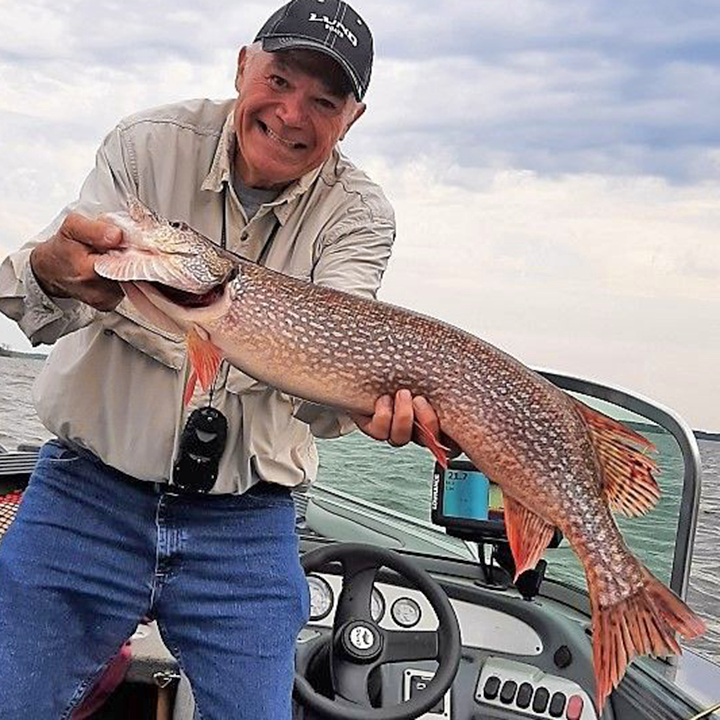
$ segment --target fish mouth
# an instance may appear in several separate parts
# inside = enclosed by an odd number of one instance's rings
[[[167,253],[130,246],[122,249],[114,249],[97,257],[94,263],[95,272],[102,277],[120,282],[147,282],[165,288],[168,292],[174,288],[190,296],[194,294],[200,298],[233,279],[237,273],[237,268],[232,266],[228,258],[224,256],[220,263],[194,265],[195,255],[184,255]],[[186,297],[181,304],[191,304],[191,297]]]
[[[185,335],[189,328],[197,324],[213,323],[227,313],[232,303],[234,295],[231,284],[227,282],[221,283],[202,293],[196,293],[183,290],[155,281],[120,282],[125,295],[138,311],[157,327],[175,335]]]
[[[148,284],[153,287],[163,296],[176,305],[187,308],[199,308],[208,307],[222,298],[225,290],[226,282],[221,283],[202,293],[195,293],[178,289],[168,285],[158,282],[149,282]]]

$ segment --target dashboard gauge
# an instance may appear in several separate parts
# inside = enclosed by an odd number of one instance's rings
[[[383,595],[377,588],[373,587],[371,598],[371,617],[375,623],[379,623],[385,612],[385,600]]]
[[[310,621],[317,621],[321,620],[328,616],[333,607],[334,597],[332,589],[328,582],[321,577],[314,575],[308,575],[307,580],[310,592]]]
[[[419,604],[414,600],[408,597],[401,597],[394,602],[391,608],[391,615],[394,621],[399,625],[403,627],[408,628],[415,626],[419,622],[421,615],[421,610]]]

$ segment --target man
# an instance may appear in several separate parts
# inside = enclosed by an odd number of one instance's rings
[[[106,138],[78,199],[32,242],[6,259],[0,268],[0,310],[16,320],[32,342],[56,344],[35,386],[39,418],[59,439],[46,444],[18,514],[0,549],[0,714],[4,719],[68,717],[144,614],[156,617],[163,639],[190,679],[202,718],[289,718],[295,636],[308,617],[308,589],[299,562],[290,488],[315,477],[318,460],[312,436],[336,437],[353,429],[354,421],[331,410],[298,401],[224,365],[210,393],[196,392],[187,410],[181,401],[188,368],[182,340],[149,326],[124,299],[119,286],[94,274],[94,257],[122,243],[121,231],[95,219],[100,212],[123,209],[131,195],[169,219],[185,222],[234,251],[284,273],[367,296],[376,294],[395,233],[393,212],[379,188],[340,154],[336,145],[363,114],[373,55],[371,32],[353,9],[339,0],[293,0],[270,17],[251,45],[240,50],[236,79],[237,99],[229,102],[190,101],[137,114],[121,122]],[[365,433],[398,446],[411,440],[414,417],[438,433],[437,418],[427,402],[402,391],[394,398],[380,398],[373,418],[354,418]],[[188,446],[193,421],[204,408],[214,415],[213,438],[227,437],[220,449],[203,459]]]

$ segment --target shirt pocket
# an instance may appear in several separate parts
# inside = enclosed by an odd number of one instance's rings
[[[117,307],[114,311],[103,316],[100,321],[106,335],[114,334],[135,349],[170,368],[179,371],[184,367],[186,356],[186,349],[183,337],[166,332],[157,328],[150,323],[125,299]]]

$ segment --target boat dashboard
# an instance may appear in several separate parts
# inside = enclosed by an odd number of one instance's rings
[[[481,587],[471,581],[454,578],[439,581],[449,599],[460,629],[461,651],[457,673],[450,687],[429,711],[417,717],[427,720],[474,720],[518,718],[560,718],[564,720],[599,720],[592,699],[594,687],[591,644],[587,632],[587,618],[550,599],[525,600],[515,591],[499,592]],[[311,619],[298,638],[296,665],[318,688],[329,691],[329,649],[333,639],[333,628],[342,582],[339,574],[323,572],[310,574]],[[430,632],[438,630],[438,618],[426,596],[397,577],[385,572],[379,575],[373,587],[371,610],[373,621],[386,632]],[[375,707],[398,706],[426,691],[438,666],[433,660],[410,660],[378,666],[376,677],[371,678],[371,698]],[[295,718],[306,720],[322,716],[298,707]],[[602,720],[614,720],[612,704],[608,702]]]

